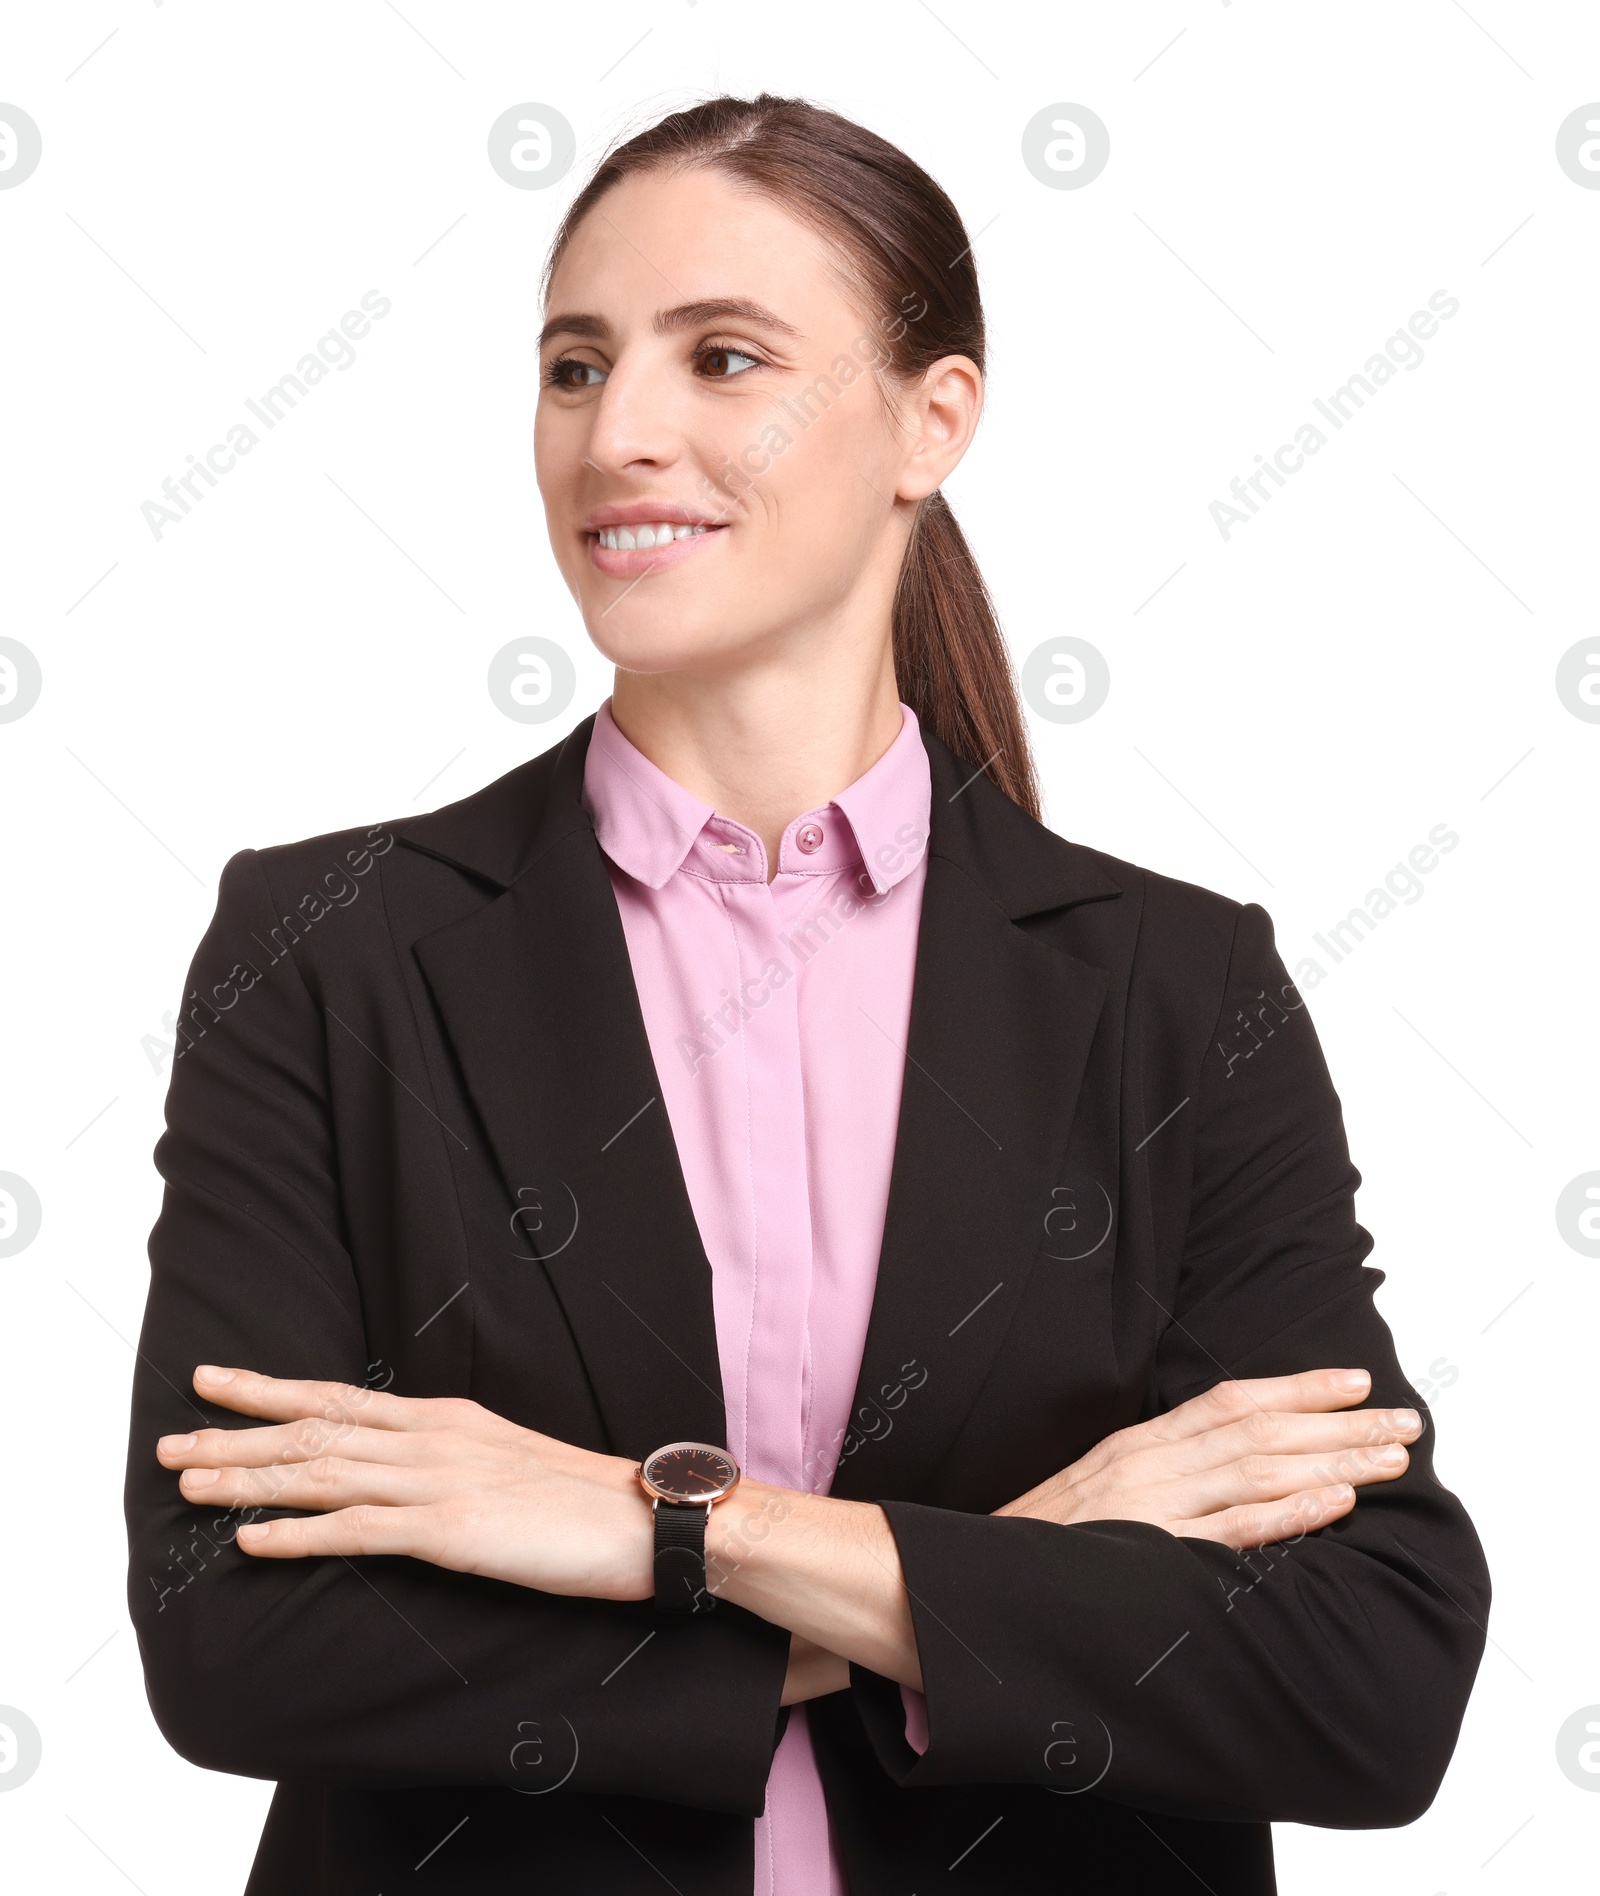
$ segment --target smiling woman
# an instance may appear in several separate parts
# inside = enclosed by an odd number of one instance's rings
[[[609,157],[575,200],[556,235],[547,271],[536,453],[553,550],[600,649],[630,676],[678,671],[683,647],[733,662],[772,647],[774,625],[838,613],[842,580],[892,597],[894,684],[921,722],[1035,815],[1039,799],[1003,640],[979,571],[938,486],[969,445],[981,410],[986,338],[971,249],[953,205],[911,160],[850,122],[791,102],[714,103],[668,119]],[[615,499],[586,507],[598,469],[634,461],[670,471],[673,504]],[[694,546],[607,548],[600,530],[660,523],[706,528]],[[827,683],[788,640],[785,686],[803,717]],[[622,597],[595,584],[665,574],[684,561],[686,583]],[[663,427],[676,437],[669,457],[657,457],[648,436]],[[590,308],[574,285],[604,285]]]
[[[234,856],[188,980],[199,991],[245,959],[328,851],[393,828],[369,900],[294,943],[173,1070],[129,1453],[130,1594],[155,1716],[185,1757],[278,1782],[249,1896],[356,1891],[690,1890],[716,1896],[897,1896],[961,1873],[1014,1896],[1060,1888],[1270,1892],[1272,1819],[1355,1827],[1409,1822],[1439,1786],[1483,1644],[1489,1585],[1471,1522],[1432,1474],[1430,1423],[1378,1314],[1336,1092],[1263,912],[1061,839],[1044,826],[1006,648],[976,564],[939,490],[975,440],[984,392],[984,326],[970,241],[952,202],[908,156],[836,113],[766,95],[681,111],[612,152],[570,207],[550,256],[534,448],[551,548],[615,688],[559,745],[456,804],[385,827]],[[1225,1040],[1272,993],[1284,1002],[1244,1059]],[[167,1577],[203,1534],[208,1555],[180,1590]],[[689,1060],[722,996],[726,1033]]]

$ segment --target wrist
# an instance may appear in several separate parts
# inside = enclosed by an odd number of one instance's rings
[[[655,1532],[653,1511],[650,1501],[639,1487],[629,1463],[628,1488],[617,1493],[619,1538],[619,1588],[613,1597],[630,1601],[651,1599],[655,1589]]]
[[[732,1495],[711,1509],[706,1532],[707,1587],[714,1593],[734,1595],[740,1590],[737,1582],[751,1583],[765,1566],[769,1540],[776,1526],[790,1518],[799,1507],[813,1497],[746,1477]]]
[[[653,1592],[657,1611],[674,1616],[706,1613],[715,1608],[715,1575],[708,1563],[708,1536],[713,1515],[741,1485],[742,1472],[736,1459],[724,1448],[691,1440],[669,1443],[647,1455],[634,1471],[642,1493],[649,1497],[653,1518]]]

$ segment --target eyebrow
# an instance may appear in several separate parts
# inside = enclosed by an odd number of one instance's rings
[[[703,327],[723,318],[749,322],[795,340],[803,340],[801,331],[755,301],[737,296],[698,300],[656,312],[652,330],[659,335]],[[605,341],[613,332],[603,317],[579,311],[555,316],[544,323],[537,342],[540,349],[557,334]]]

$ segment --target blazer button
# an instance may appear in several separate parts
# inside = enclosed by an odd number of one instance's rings
[[[813,854],[823,845],[824,833],[821,827],[814,823],[806,823],[796,833],[795,840],[798,848],[805,854]]]

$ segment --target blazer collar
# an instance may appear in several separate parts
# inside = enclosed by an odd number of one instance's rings
[[[453,865],[503,891],[510,889],[540,856],[574,830],[593,827],[581,801],[584,760],[595,720],[592,713],[555,746],[460,800],[439,809],[389,825],[401,843]]]
[[[923,726],[920,736],[928,755],[932,785],[930,855],[945,858],[991,896],[1012,921],[1084,902],[1117,898],[1124,890],[1106,857],[1061,838],[1039,824]],[[590,713],[556,746],[459,801],[391,826],[401,843],[453,864],[501,890],[510,889],[539,857],[574,831],[594,828],[583,800],[584,767],[597,716]]]

